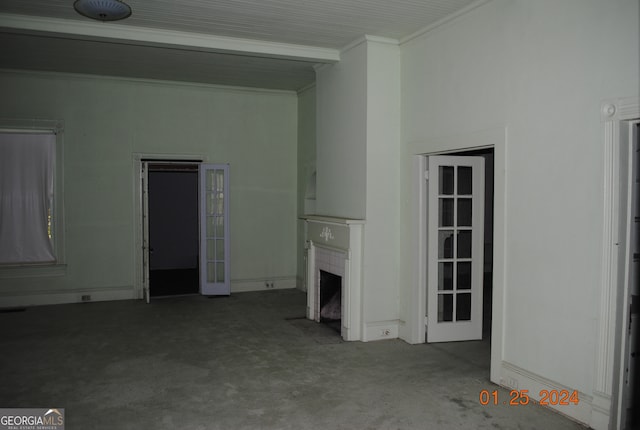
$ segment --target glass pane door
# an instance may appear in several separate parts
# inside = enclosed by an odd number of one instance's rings
[[[480,157],[434,156],[429,158],[428,234],[427,337],[428,342],[480,339],[482,335],[482,293],[484,209],[484,159]]]
[[[230,295],[229,265],[229,233],[228,222],[229,204],[228,165],[202,164],[200,171],[200,228],[200,290],[202,295]]]

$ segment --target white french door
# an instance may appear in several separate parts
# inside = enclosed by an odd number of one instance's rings
[[[230,252],[229,235],[229,164],[200,164],[200,293],[204,295],[230,295],[229,256]]]
[[[482,339],[483,254],[484,250],[484,161],[483,157],[463,156],[428,156],[427,261],[427,343]]]

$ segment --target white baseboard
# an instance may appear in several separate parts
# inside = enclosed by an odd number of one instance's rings
[[[294,275],[290,277],[278,277],[254,279],[238,280],[231,280],[231,293],[272,290],[279,289],[290,289],[298,287],[297,279]]]
[[[592,416],[590,424],[590,427],[596,430],[608,430],[611,418],[612,400],[610,395],[603,393],[594,392],[592,404]]]
[[[541,390],[546,390],[550,392],[553,390],[559,392],[563,390],[567,390],[571,393],[576,390],[553,381],[528,371],[510,363],[502,361],[502,365],[500,385],[515,390],[528,390],[527,394],[531,399],[539,403]],[[547,407],[551,408],[572,419],[587,425],[591,425],[592,417],[592,410],[593,398],[585,393],[578,392],[579,404],[559,405],[548,405]]]
[[[24,293],[13,292],[0,294],[0,308],[7,308],[48,305],[87,302],[121,300],[128,300],[138,298],[133,286],[119,286],[115,287],[94,289],[73,289],[65,290],[35,291]],[[83,300],[83,296],[88,296],[88,300]]]
[[[67,289],[43,291],[17,292],[0,293],[0,308],[9,308],[86,302],[140,299],[140,292],[132,286],[118,286],[114,287],[105,287],[93,289]],[[231,293],[283,289],[290,289],[298,287],[297,277],[279,277],[245,280],[231,280]],[[89,296],[89,300],[85,300],[82,296]]]
[[[390,320],[388,321],[384,321],[368,322],[364,324],[362,336],[362,341],[366,342],[371,341],[394,339],[399,337],[399,332],[400,320]]]

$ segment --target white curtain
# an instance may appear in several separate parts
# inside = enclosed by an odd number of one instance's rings
[[[48,216],[53,216],[52,209],[54,186],[54,171],[56,134],[34,133],[8,133],[0,132],[0,264],[40,263],[56,261],[48,231]]]

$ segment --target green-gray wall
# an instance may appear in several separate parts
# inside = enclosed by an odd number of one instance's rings
[[[64,166],[66,269],[64,275],[51,277],[19,276],[0,270],[0,303],[9,304],[75,301],[83,294],[93,294],[99,299],[135,297],[133,288],[136,269],[134,260],[135,232],[134,154],[190,154],[203,157],[207,162],[230,163],[231,207],[231,267],[232,289],[254,289],[264,286],[264,280],[274,280],[276,287],[295,286],[297,241],[297,96],[294,92],[271,91],[58,74],[2,71],[0,75],[0,118],[64,120]]]

